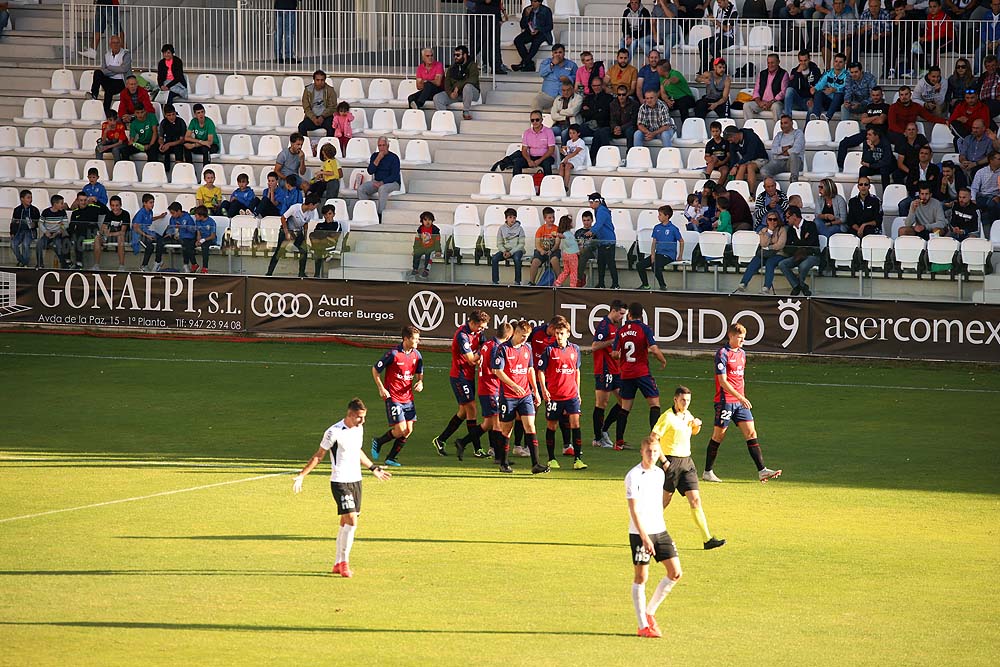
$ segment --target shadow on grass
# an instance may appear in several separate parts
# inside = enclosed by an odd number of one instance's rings
[[[47,626],[51,627],[104,628],[126,630],[228,631],[251,632],[356,633],[398,635],[403,634],[478,635],[528,636],[609,637],[634,637],[634,634],[613,632],[544,630],[528,631],[522,630],[403,628],[358,628],[331,626],[314,626],[296,625],[290,626],[210,623],[187,623],[120,621],[0,621],[0,626],[29,627]]]
[[[357,537],[355,541],[362,542],[448,544],[473,544],[572,547],[607,549],[619,549],[624,548],[622,544],[598,544],[559,542],[487,540],[448,539],[436,538]],[[270,534],[258,535],[202,535],[180,536],[119,536],[118,539],[137,540],[174,540],[237,541],[335,541],[337,537]]]

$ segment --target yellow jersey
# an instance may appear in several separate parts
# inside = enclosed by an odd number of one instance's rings
[[[689,410],[676,414],[672,406],[662,413],[652,430],[658,436],[662,451],[665,456],[686,457],[691,456],[691,441],[692,429],[689,423],[694,419]]]
[[[200,201],[205,206],[211,210],[218,207],[222,203],[223,195],[221,188],[214,186],[210,188],[205,185],[201,185],[196,192],[196,199]]]

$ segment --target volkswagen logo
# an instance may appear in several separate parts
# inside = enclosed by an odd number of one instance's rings
[[[425,332],[432,331],[438,328],[444,320],[445,310],[443,301],[435,292],[426,290],[416,293],[411,299],[408,306],[408,313],[411,323],[418,329]]]
[[[258,292],[251,301],[251,308],[253,313],[259,317],[287,317],[306,318],[313,312],[313,301],[308,295],[300,293],[299,294],[263,293]]]

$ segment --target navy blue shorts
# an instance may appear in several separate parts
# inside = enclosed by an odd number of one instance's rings
[[[387,420],[389,425],[393,425],[405,422],[415,421],[416,417],[415,405],[413,401],[403,403],[395,402],[388,398],[385,402]]]
[[[579,397],[560,401],[548,401],[546,404],[546,419],[552,421],[556,421],[561,419],[563,415],[571,415],[575,414],[579,415],[581,412],[581,401]]]
[[[499,401],[500,413],[500,421],[505,422],[511,422],[515,420],[517,416],[535,416],[535,407],[532,394],[529,393],[521,398],[515,398],[501,397]]]
[[[714,425],[721,428],[727,428],[731,422],[738,423],[755,421],[750,409],[744,407],[738,403],[715,403],[715,414]]]
[[[95,7],[95,19],[94,24],[95,28],[95,32],[112,35],[121,33],[119,19],[119,7],[114,5],[99,5]]]
[[[450,378],[451,387],[459,405],[464,405],[474,401],[476,396],[475,383],[473,379]]]
[[[499,413],[499,395],[480,395],[479,399],[482,415],[485,418],[494,416]]]
[[[595,389],[601,391],[612,392],[621,388],[621,376],[617,374],[595,374]]]
[[[622,399],[631,400],[635,398],[637,391],[642,393],[643,397],[648,399],[659,396],[659,391],[655,380],[650,374],[639,378],[621,379],[620,396]]]

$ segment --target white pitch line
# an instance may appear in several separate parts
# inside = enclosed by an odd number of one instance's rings
[[[289,474],[296,471],[290,470],[285,472],[274,473],[236,480],[227,481],[187,488],[160,492],[148,495],[102,502],[76,507],[59,509],[14,517],[0,519],[0,523],[5,523],[62,513],[77,511],[143,500],[189,492],[259,480]]]

